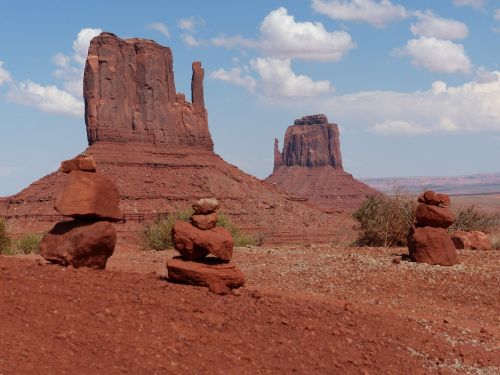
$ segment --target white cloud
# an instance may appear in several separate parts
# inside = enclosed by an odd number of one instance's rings
[[[76,39],[73,43],[72,47],[74,52],[73,57],[76,62],[82,65],[84,65],[87,57],[89,45],[91,40],[102,32],[102,30],[97,28],[82,28],[78,34]]]
[[[314,81],[309,77],[305,75],[297,75],[292,71],[290,59],[266,58],[257,58],[250,61],[252,69],[256,71],[260,77],[258,84],[262,90],[265,97],[281,99],[284,98],[298,98],[313,97],[329,93],[333,89],[329,81]]]
[[[178,25],[182,30],[193,33],[195,32],[195,28],[196,24],[195,19],[192,15],[192,17],[180,19],[178,22]]]
[[[189,34],[182,34],[181,37],[182,41],[189,47],[197,47],[201,45],[202,43],[202,42],[196,39],[196,38]]]
[[[249,75],[243,75],[242,69],[237,67],[227,71],[223,69],[219,69],[215,71],[210,74],[210,78],[231,83],[237,85],[241,86],[252,92],[254,91],[256,86],[256,82],[254,78]]]
[[[486,1],[484,0],[454,0],[454,5],[459,6],[469,6],[478,9],[482,9],[485,5]]]
[[[3,68],[3,61],[0,61],[0,86],[4,84],[5,83],[11,82],[11,78],[10,74],[7,70]]]
[[[84,105],[82,101],[77,99],[71,94],[52,85],[44,86],[31,81],[25,81],[17,84],[9,91],[7,95],[10,100],[25,105],[37,108],[45,112],[81,117],[84,112]]]
[[[101,33],[101,29],[84,28],[78,34],[72,45],[73,53],[70,55],[59,53],[54,56],[52,60],[57,69],[52,74],[57,80],[61,81],[63,89],[53,85],[42,85],[28,79],[21,82],[17,82],[11,79],[7,72],[6,76],[11,84],[6,96],[11,101],[36,108],[44,112],[82,117],[84,113],[84,105],[82,95],[82,83],[84,66],[89,46],[91,39]],[[2,75],[1,62],[0,63],[0,80]]]
[[[358,21],[368,23],[376,27],[385,27],[389,22],[403,19],[409,16],[408,11],[401,5],[394,5],[388,0],[382,0],[378,1],[374,0],[333,0],[329,1],[325,0],[312,0],[312,6],[313,10],[326,15],[335,20],[352,21]]]
[[[472,68],[472,64],[464,49],[463,44],[457,44],[451,41],[439,39],[431,37],[419,37],[421,38],[409,40],[406,46],[397,50],[396,53],[405,56],[411,57],[413,64],[423,67],[433,72],[452,73],[469,73]]]
[[[375,132],[387,135],[409,135],[407,136],[424,134],[430,132],[430,129],[420,126],[420,125],[398,120],[394,121],[388,121],[382,122],[377,122],[373,128]]]
[[[432,133],[467,132],[485,131],[490,132],[500,132],[500,71],[491,72],[497,79],[482,83],[475,81],[468,82],[460,86],[452,87],[441,81],[434,82],[429,90],[404,93],[389,91],[366,91],[345,95],[331,96],[323,100],[319,99],[317,103],[318,108],[309,108],[309,110],[320,110],[326,108],[347,127],[354,125],[383,134],[413,135],[414,136]],[[298,107],[296,102],[293,107]]]
[[[434,15],[432,11],[422,12],[419,11],[414,13],[418,19],[417,23],[411,25],[411,31],[415,36],[432,37],[442,39],[462,39],[467,37],[469,32],[467,25],[459,21],[444,18]]]
[[[15,169],[12,167],[8,166],[4,166],[0,165],[0,177],[9,177],[13,175],[14,175]]]
[[[155,22],[148,25],[147,26],[148,29],[157,31],[164,35],[166,38],[170,38],[171,36],[168,27],[164,24],[160,22]]]
[[[260,26],[258,39],[254,40],[244,38],[240,35],[232,36],[220,36],[211,40],[212,44],[216,46],[230,48],[238,47],[249,48],[260,48],[267,56],[287,59],[292,58],[317,61],[340,61],[355,45],[350,35],[344,31],[328,32],[320,22],[297,22],[293,16],[289,15],[286,8],[280,7],[267,15]]]
[[[500,9],[496,9],[494,15],[494,19],[498,21],[500,21]]]

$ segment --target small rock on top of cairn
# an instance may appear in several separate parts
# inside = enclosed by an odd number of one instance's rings
[[[93,156],[83,153],[72,159],[63,161],[60,166],[59,170],[64,173],[69,173],[73,171],[77,171],[96,172],[97,167]]]

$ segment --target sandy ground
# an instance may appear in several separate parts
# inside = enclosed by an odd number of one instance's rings
[[[106,271],[78,270],[49,265],[36,256],[8,258],[0,256],[0,374],[89,374],[102,373],[159,374],[180,373],[261,374],[317,373],[322,374],[500,374],[500,251],[460,251],[460,264],[453,267],[428,266],[400,260],[406,249],[352,248],[313,245],[304,246],[236,248],[233,260],[246,273],[247,285],[228,296],[215,296],[203,288],[171,284],[165,281],[165,260],[175,255],[174,251],[150,252],[121,246],[110,259]]]

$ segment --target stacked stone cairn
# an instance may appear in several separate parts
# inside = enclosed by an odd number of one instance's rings
[[[409,255],[412,260],[419,263],[425,263],[433,265],[451,266],[458,263],[458,260],[455,246],[447,230],[451,226],[454,221],[454,216],[449,208],[450,200],[448,196],[443,194],[438,194],[432,191],[426,191],[418,197],[418,205],[415,214],[414,224],[410,229],[408,239]]]
[[[103,175],[96,172],[96,163],[92,156],[82,154],[71,160],[63,161],[60,168],[61,172],[68,174],[62,193],[58,198],[54,207],[61,215],[72,218],[72,220],[59,222],[44,236],[40,244],[40,255],[50,262],[65,266],[71,265],[76,268],[87,267],[98,269],[105,269],[108,258],[113,254],[116,242],[116,230],[110,222],[122,221],[123,216],[118,206],[120,197],[117,188],[113,182]]]
[[[176,222],[172,229],[172,240],[175,248],[181,255],[167,261],[168,279],[173,282],[208,287],[211,292],[218,294],[227,294],[233,289],[238,288],[244,284],[245,280],[244,274],[230,261],[233,253],[234,241],[231,234],[226,228],[216,227],[218,219],[216,211],[219,207],[218,201],[214,198],[206,198],[198,200],[193,206],[194,213],[190,218],[190,222]]]

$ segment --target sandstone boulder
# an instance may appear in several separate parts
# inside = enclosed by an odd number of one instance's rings
[[[58,212],[65,216],[77,217],[83,217],[116,221],[121,220],[123,215],[118,207],[120,198],[119,193],[114,183],[102,174],[80,171],[72,171],[68,176],[61,194],[57,200],[54,207]]]
[[[196,214],[207,214],[211,213],[215,211],[219,208],[219,203],[216,198],[204,198],[200,199],[195,203],[192,206],[195,211]]]
[[[415,212],[415,221],[418,226],[427,226],[443,228],[447,228],[452,225],[454,220],[454,216],[450,209],[444,207],[440,207],[432,205],[420,203],[417,208]]]
[[[70,265],[76,268],[83,267],[102,269],[106,267],[107,260],[113,253],[116,242],[116,231],[111,223],[104,221],[95,222],[75,221],[57,223],[43,238],[40,244],[40,255],[50,262],[65,266]]]
[[[190,220],[191,224],[200,229],[205,230],[215,228],[218,220],[218,216],[217,213],[213,212],[212,213],[204,215],[197,214],[191,215]]]
[[[89,172],[96,172],[96,167],[97,169],[96,163],[93,157],[85,154],[81,154],[74,158],[69,160],[66,160],[62,162],[59,170],[64,173],[69,173],[73,171],[77,171],[77,170]]]
[[[203,258],[209,253],[224,261],[229,261],[232,257],[234,242],[230,232],[224,228],[217,227],[209,230],[201,230],[186,222],[176,222],[172,229],[172,238],[175,248],[181,255],[190,260],[199,260]]]
[[[444,194],[436,193],[433,191],[424,191],[418,198],[418,202],[430,205],[444,207],[449,207],[450,205],[450,200],[449,196]]]
[[[458,263],[458,260],[454,244],[445,228],[421,227],[411,227],[408,240],[409,254],[411,259],[419,263],[425,263],[433,265],[451,266]]]
[[[203,286],[207,286],[213,293],[220,294],[227,294],[232,289],[238,288],[245,283],[245,278],[243,273],[232,263],[221,263],[212,258],[207,258],[200,262],[194,262],[177,258],[167,260],[168,277],[170,281],[186,284]]]
[[[492,250],[492,244],[487,234],[479,231],[473,231],[469,232],[463,231],[457,231],[452,234],[452,240],[455,245],[456,249],[477,250]]]

